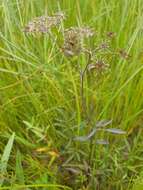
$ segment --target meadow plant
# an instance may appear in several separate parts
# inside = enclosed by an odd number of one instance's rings
[[[140,189],[137,182],[142,179],[143,161],[142,125],[143,121],[143,101],[142,97],[143,87],[143,40],[142,35],[143,5],[142,0],[115,1],[73,0],[31,0],[27,1],[9,0],[0,0],[0,22],[1,26],[0,39],[0,136],[0,189],[24,189],[28,190],[41,189],[57,190],[61,189],[78,190],[113,190],[131,190],[134,182],[136,189]]]
[[[107,126],[112,124],[112,120],[108,120],[104,119],[95,123],[93,121],[89,111],[86,107],[87,104],[85,96],[85,91],[84,82],[89,79],[88,75],[95,80],[95,76],[98,78],[110,73],[110,59],[116,55],[119,55],[123,58],[128,59],[129,55],[123,50],[115,51],[111,48],[111,44],[112,40],[116,37],[115,33],[110,31],[105,34],[102,42],[98,43],[90,43],[90,39],[94,40],[96,33],[93,28],[81,26],[82,27],[72,26],[72,27],[65,29],[63,33],[58,33],[56,41],[60,51],[69,61],[76,57],[84,56],[85,60],[85,65],[81,67],[78,71],[80,79],[81,107],[81,114],[83,122],[88,126],[91,126],[87,129],[88,133],[84,136],[80,136],[80,132],[79,130],[78,135],[71,138],[72,143],[75,144],[75,149],[79,154],[78,164],[80,160],[82,167],[78,167],[72,164],[73,157],[69,156],[68,160],[64,161],[59,167],[59,173],[64,174],[66,170],[69,176],[73,176],[74,180],[73,184],[79,180],[81,185],[81,182],[85,188],[90,184],[92,186],[94,183],[94,167],[95,161],[94,157],[96,153],[96,144],[104,145],[108,145],[110,143],[106,140],[102,139],[98,139],[96,136],[97,132],[102,133],[106,132],[114,134],[126,134],[124,130],[113,128],[107,128]],[[45,34],[47,33],[51,35],[51,31],[54,27],[58,27],[64,20],[66,18],[64,12],[58,12],[51,16],[44,16],[38,17],[29,22],[24,29],[25,34],[34,34],[35,36],[38,34]],[[84,156],[82,148],[83,146],[87,147],[86,141],[88,145],[90,150],[88,155]],[[60,38],[63,37],[63,43],[59,45],[58,38]]]

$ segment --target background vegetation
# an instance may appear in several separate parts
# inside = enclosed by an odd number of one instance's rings
[[[49,189],[53,190],[62,189],[99,189],[120,190],[131,189],[135,179],[139,176],[143,166],[143,137],[142,133],[143,121],[143,48],[143,32],[143,4],[142,0],[50,0],[0,0],[0,114],[0,154],[1,158],[0,171],[0,189],[24,189],[28,190],[37,189]],[[86,135],[91,130],[91,126],[86,124],[81,112],[80,77],[77,68],[79,64],[84,67],[86,61],[83,55],[77,59],[67,59],[57,48],[56,44],[50,39],[49,35],[35,37],[26,35],[23,30],[26,24],[35,17],[47,14],[50,15],[58,11],[65,11],[67,18],[61,28],[66,28],[72,26],[89,26],[97,32],[95,39],[96,43],[101,42],[105,33],[111,31],[116,33],[116,37],[112,41],[112,48],[118,52],[119,49],[123,49],[130,55],[130,59],[126,59],[122,56],[114,56],[111,60],[106,58],[110,68],[108,74],[91,76],[90,83],[86,79],[85,86],[85,92],[87,108],[90,112],[92,123],[105,119],[109,120],[113,120],[111,127],[121,129],[126,131],[126,135],[113,135],[105,133],[99,134],[99,138],[108,139],[110,145],[92,145],[91,141],[79,142],[74,142],[72,137]],[[90,177],[88,176],[89,165],[90,167]]]

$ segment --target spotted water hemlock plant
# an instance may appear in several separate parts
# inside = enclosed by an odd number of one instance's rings
[[[98,138],[98,133],[102,134],[106,132],[109,133],[122,135],[126,134],[124,130],[113,128],[108,128],[106,127],[112,124],[112,120],[108,120],[104,119],[103,120],[94,122],[91,113],[93,110],[89,112],[89,109],[87,109],[87,104],[85,96],[85,80],[90,80],[90,78],[95,81],[100,78],[105,74],[110,73],[110,62],[113,56],[117,55],[121,55],[122,57],[127,59],[129,56],[125,51],[121,50],[119,52],[115,52],[111,47],[112,39],[116,37],[116,34],[113,32],[108,32],[103,36],[103,40],[100,42],[93,41],[96,39],[96,33],[93,28],[86,26],[76,27],[78,26],[72,26],[72,27],[64,29],[63,33],[58,32],[56,39],[57,46],[60,52],[69,60],[71,60],[75,57],[80,59],[80,56],[83,56],[85,60],[85,65],[79,65],[79,70],[78,71],[80,79],[80,86],[81,100],[80,98],[81,106],[81,115],[83,122],[86,127],[86,135],[80,135],[82,130],[78,129],[78,134],[71,137],[69,137],[68,148],[69,149],[66,153],[70,157],[66,160],[62,161],[59,168],[59,173],[65,175],[70,175],[74,176],[74,181],[78,180],[82,183],[84,187],[87,187],[90,183],[91,187],[94,183],[95,177],[94,170],[96,150],[96,144],[104,145],[108,145],[109,143],[106,139],[102,138]],[[58,12],[51,16],[44,16],[38,17],[29,22],[23,31],[27,34],[34,34],[35,36],[40,33],[41,34],[49,33],[51,37],[51,28],[59,26],[63,22],[65,18],[65,14],[62,12]],[[88,155],[82,150],[84,145],[90,150]],[[74,144],[75,148],[74,150],[70,150],[70,144]],[[76,160],[78,164],[82,163],[78,168],[74,160]],[[61,44],[61,35],[63,39]],[[77,160],[74,158],[77,157]]]

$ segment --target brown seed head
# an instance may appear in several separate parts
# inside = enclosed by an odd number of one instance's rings
[[[78,28],[78,30],[81,36],[86,38],[91,37],[95,34],[93,30],[94,29],[92,29],[88,27],[80,27],[82,28]]]
[[[76,30],[77,29],[72,27],[70,28],[66,30],[65,29],[64,36],[64,44],[63,51],[66,56],[70,56],[79,55],[82,50],[81,41],[78,31]]]
[[[125,50],[121,49],[119,50],[119,54],[122,58],[127,60],[128,59],[131,57]]]
[[[34,18],[33,20],[29,22],[27,26],[24,28],[24,32],[29,33],[48,33],[50,29],[59,25],[63,20],[64,19],[65,19],[64,13],[60,12],[59,12],[57,13],[56,13],[52,16],[42,16]]]
[[[96,70],[96,71],[101,73],[105,71],[109,68],[109,65],[107,64],[102,60],[97,60],[97,62],[89,65],[88,67],[88,71]]]
[[[83,45],[82,43],[84,38],[90,37],[94,34],[92,30],[89,28],[84,28],[73,27],[66,29],[64,33],[64,47],[62,48],[64,53],[66,56],[70,56],[79,55],[83,50]]]
[[[116,33],[114,32],[109,31],[111,32],[107,32],[107,37],[111,39],[115,37],[116,35]]]

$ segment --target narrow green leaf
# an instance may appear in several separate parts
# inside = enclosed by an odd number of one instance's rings
[[[98,139],[97,141],[96,139],[96,144],[107,145],[109,144],[109,142],[103,139]]]
[[[4,181],[4,176],[7,170],[7,164],[9,159],[13,144],[15,135],[15,133],[13,133],[9,139],[9,140],[6,146],[5,147],[3,154],[1,158],[0,167],[0,175],[1,173],[0,178],[1,176],[0,181],[0,187],[1,187]]]
[[[105,131],[115,134],[126,134],[126,132],[120,129],[112,128],[108,128],[110,129],[105,129]]]
[[[101,127],[105,127],[111,124],[112,122],[112,120],[107,120],[103,119],[105,120],[97,121],[96,126],[96,127],[100,128]]]
[[[79,136],[74,138],[75,141],[79,141],[83,142],[88,140],[92,138],[90,137],[93,137],[95,134],[97,130],[96,129],[95,127],[87,136]]]
[[[24,185],[25,181],[24,183],[24,174],[22,164],[22,156],[19,150],[17,151],[16,160],[16,177],[17,179],[19,184]]]

